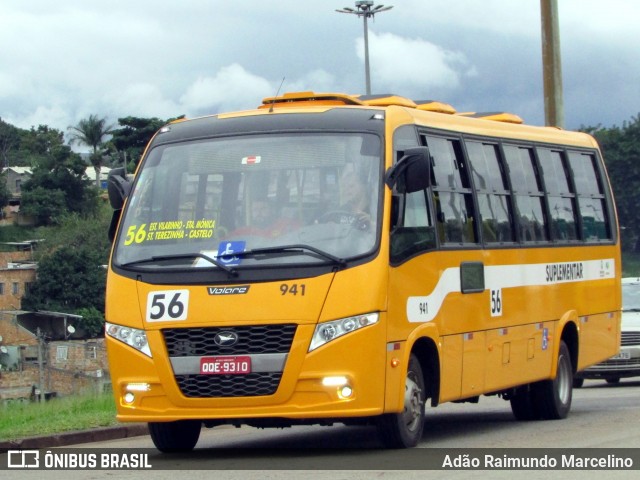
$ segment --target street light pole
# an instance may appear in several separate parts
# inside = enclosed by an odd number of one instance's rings
[[[542,41],[543,79],[545,117],[545,124],[548,126],[564,127],[564,111],[561,64],[560,42],[558,12],[557,0],[540,0],[541,7]]]
[[[369,59],[368,36],[368,18],[373,18],[375,14],[390,10],[393,6],[376,5],[374,8],[374,2],[371,0],[356,0],[355,5],[356,9],[345,7],[342,9],[335,10],[340,13],[345,13],[357,15],[359,17],[363,17],[364,33],[365,61],[365,72],[366,92],[367,96],[371,94],[370,69]]]

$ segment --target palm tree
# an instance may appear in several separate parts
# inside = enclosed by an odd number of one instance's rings
[[[107,122],[106,118],[100,118],[96,115],[90,115],[88,118],[80,120],[76,126],[69,126],[67,130],[71,130],[71,143],[76,142],[89,146],[93,149],[90,159],[92,165],[96,173],[96,187],[100,189],[100,176],[102,164],[102,156],[100,148],[104,143],[103,138],[113,132],[113,125],[107,126]]]

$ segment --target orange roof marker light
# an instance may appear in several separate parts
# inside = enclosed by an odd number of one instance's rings
[[[389,106],[393,105],[398,106],[403,106],[413,108],[417,107],[416,103],[412,100],[398,95],[392,94],[381,94],[377,95],[364,95],[357,98],[364,104],[370,106]]]
[[[281,96],[264,98],[262,104],[257,108],[264,109],[274,107],[274,108],[311,106],[324,105],[365,105],[356,98],[356,97],[344,94],[332,93],[317,93],[310,91],[304,92],[295,92],[285,93]]]
[[[456,112],[455,108],[450,105],[449,104],[433,100],[416,100],[415,102],[417,106],[416,108],[420,110],[449,114],[455,114]]]
[[[506,112],[466,112],[464,113],[460,113],[457,115],[481,119],[496,121],[507,123],[518,124],[523,124],[524,122],[522,118],[515,114],[510,113]]]

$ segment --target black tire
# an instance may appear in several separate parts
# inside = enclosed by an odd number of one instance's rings
[[[187,452],[193,450],[198,441],[201,429],[201,422],[192,420],[182,420],[184,421],[166,422],[152,422],[148,424],[150,435],[154,444],[158,450],[164,453]]]
[[[584,378],[574,377],[573,382],[573,388],[580,388],[583,386],[584,382]]]
[[[614,377],[612,378],[607,378],[606,381],[609,384],[616,384],[620,383],[620,380],[622,380],[618,377]]]
[[[563,340],[561,342],[558,355],[557,375],[555,379],[538,382],[534,385],[534,397],[540,411],[540,418],[545,420],[562,419],[568,415],[571,406],[572,396],[573,380],[574,376],[569,349]]]
[[[379,437],[386,448],[408,448],[416,446],[421,441],[424,426],[425,408],[425,383],[420,363],[417,358],[412,354],[409,361],[408,370],[405,385],[405,399],[403,412],[395,414],[386,414],[379,417],[377,425]]]
[[[512,411],[516,419],[520,421],[528,421],[540,419],[540,413],[538,408],[533,390],[535,386],[528,384],[517,388],[516,387],[514,395],[510,397],[510,403]]]

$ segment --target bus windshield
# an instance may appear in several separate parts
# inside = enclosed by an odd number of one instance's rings
[[[285,133],[236,136],[160,145],[151,150],[140,169],[123,216],[114,256],[114,265],[133,269],[236,268],[317,263],[341,263],[370,253],[376,248],[380,221],[381,141],[378,136],[366,133]]]

